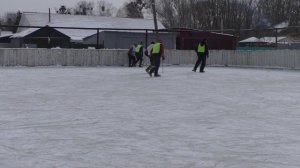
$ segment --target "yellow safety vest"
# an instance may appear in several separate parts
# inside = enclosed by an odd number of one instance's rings
[[[200,43],[198,46],[198,51],[197,49],[198,53],[205,53],[205,45],[202,46]]]
[[[139,53],[141,48],[142,48],[142,45],[137,45],[136,49],[135,47],[135,52],[138,53]]]
[[[159,54],[160,52],[160,46],[161,48],[160,43],[156,43],[153,45],[152,54]]]

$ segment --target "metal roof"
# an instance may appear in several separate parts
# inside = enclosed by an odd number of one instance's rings
[[[20,23],[20,26],[39,26],[60,27],[68,27],[73,28],[77,27],[88,28],[95,28],[129,29],[154,29],[154,21],[151,19],[143,19],[127,18],[111,17],[93,16],[73,15],[51,14],[45,13],[23,13]],[[97,33],[96,30],[67,29],[61,29],[57,28],[57,30],[64,34],[68,36],[73,40],[79,41],[87,37]],[[31,34],[34,29],[32,28],[29,29],[19,28],[17,34],[12,37],[17,38],[27,36],[25,35]],[[165,28],[160,21],[158,24],[158,28],[161,29]],[[48,21],[50,17],[50,22]]]

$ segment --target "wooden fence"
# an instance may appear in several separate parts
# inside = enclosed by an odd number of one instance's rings
[[[64,66],[127,66],[128,64],[127,50],[106,50],[84,49],[0,49],[0,66],[57,66],[55,65]],[[296,69],[300,69],[300,50],[281,50],[259,51],[238,51],[218,50],[210,51],[210,56],[207,62],[208,65],[215,66],[229,66],[252,67],[279,68]],[[196,55],[194,51],[170,50],[166,50],[166,57],[165,64],[174,65],[183,65],[194,64],[196,60]],[[144,56],[145,64],[149,63],[148,59]]]

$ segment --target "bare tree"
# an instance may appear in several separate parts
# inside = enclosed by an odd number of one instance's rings
[[[291,26],[299,26],[300,24],[300,1],[298,0],[291,0],[291,3],[289,7],[290,7],[289,11],[290,11],[288,18],[288,20]]]
[[[289,22],[290,25],[298,25],[300,20],[299,18],[300,10],[300,1],[298,0],[259,0],[258,3],[258,9],[261,13],[263,15],[267,18],[269,22],[273,25],[279,24],[283,22]]]
[[[164,24],[169,27],[182,27],[204,29],[212,29],[231,28],[237,29],[244,28],[248,28],[251,26],[254,12],[255,0],[249,0],[245,1],[241,0],[191,0],[187,1],[177,0],[160,0],[159,10],[158,11],[159,15],[162,19]]]
[[[92,1],[89,2],[84,0],[82,0],[78,2],[74,10],[76,16],[77,15],[94,15],[94,2]]]
[[[4,17],[1,22],[4,25],[11,25],[11,26],[15,25],[19,25],[19,24],[21,17],[21,12],[19,11],[15,13],[14,12],[10,12],[6,13]],[[3,30],[11,31],[16,32],[17,28],[4,27]]]
[[[192,11],[190,9],[191,6],[189,1],[175,0],[161,0],[156,2],[160,5],[156,5],[158,9],[157,8],[157,12],[163,23],[168,27],[190,27],[192,24],[191,19],[191,15]]]
[[[106,2],[105,0],[101,0],[97,2],[96,9],[96,15],[103,16],[112,16],[116,14],[117,10],[112,4],[113,3]]]
[[[127,12],[125,8],[126,7],[120,7],[122,8],[118,9],[116,16],[119,17],[127,17]]]
[[[126,12],[126,16],[130,18],[144,18],[143,14],[143,10],[146,6],[148,4],[144,1],[146,0],[130,0],[129,2],[125,3],[124,9]]]
[[[73,9],[70,8],[68,8],[64,5],[62,5],[58,8],[60,9],[56,9],[56,13],[61,14],[71,14],[71,10]]]

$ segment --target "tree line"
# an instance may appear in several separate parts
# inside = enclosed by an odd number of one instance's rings
[[[164,24],[168,27],[182,27],[199,29],[210,30],[214,30],[223,28],[226,29],[245,29],[261,27],[270,27],[284,22],[288,22],[290,26],[298,26],[300,23],[300,0],[191,0],[187,1],[177,0],[159,0],[158,13]]]

